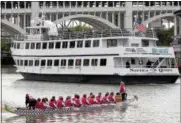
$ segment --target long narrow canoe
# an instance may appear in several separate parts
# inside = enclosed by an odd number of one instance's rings
[[[104,104],[99,105],[99,104],[83,106],[81,107],[64,107],[60,109],[56,108],[58,109],[48,109],[42,110],[34,109],[36,110],[31,110],[24,108],[14,108],[7,105],[5,105],[5,110],[11,113],[13,113],[19,115],[39,115],[46,114],[63,113],[80,112],[87,112],[97,110],[111,109],[116,108],[123,108],[127,105],[135,101],[136,100],[138,100],[137,96],[134,96],[134,97],[123,102],[116,103]]]

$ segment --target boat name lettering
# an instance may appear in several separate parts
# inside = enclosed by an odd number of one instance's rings
[[[138,69],[132,68],[131,67],[130,72],[148,72],[148,69]]]

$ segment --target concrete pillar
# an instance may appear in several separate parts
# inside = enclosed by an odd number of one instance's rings
[[[17,25],[20,26],[20,14],[17,14]]]
[[[177,34],[177,16],[175,14],[174,19],[174,36],[178,35]]]
[[[108,15],[108,10],[106,13],[106,20],[108,20],[109,22]]]
[[[179,17],[179,34],[181,34],[181,17]]]
[[[26,1],[24,1],[24,8],[26,8]]]
[[[26,26],[26,14],[24,14],[23,17],[23,22],[24,20],[23,24],[24,30]]]
[[[142,22],[144,22],[145,18],[144,19],[145,15],[144,17],[144,10],[142,13]]]
[[[6,2],[4,0],[4,6],[5,4],[4,8],[6,9]]]
[[[11,2],[11,8],[14,9],[13,6],[13,2]]]
[[[121,28],[120,23],[121,23],[121,19],[119,18],[121,18],[120,13],[119,11],[118,13],[118,27]]]
[[[115,21],[114,12],[112,12],[112,23],[115,24]]]
[[[128,1],[129,2],[125,2],[125,5],[126,11],[124,15],[124,24],[126,29],[131,30],[132,30],[133,26],[132,15],[132,2]]]
[[[30,3],[32,4],[31,7],[31,19],[39,18],[39,6],[38,2],[34,1]]]

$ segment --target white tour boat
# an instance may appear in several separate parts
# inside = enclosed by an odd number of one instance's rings
[[[46,20],[42,20],[37,24],[32,24],[32,26],[26,28],[27,34],[22,36],[16,36],[13,41],[11,49],[13,58],[16,64],[17,71],[23,75],[24,79],[31,80],[53,81],[64,82],[76,82],[99,83],[119,83],[122,79],[126,84],[145,83],[173,83],[177,80],[179,73],[176,63],[174,51],[172,47],[159,47],[155,44],[158,40],[153,30],[148,30],[144,32],[127,31],[126,29],[112,29],[102,30],[74,31],[69,30],[59,31],[53,22]]]

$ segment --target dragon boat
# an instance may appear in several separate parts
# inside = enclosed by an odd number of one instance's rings
[[[30,110],[26,108],[14,107],[13,107],[5,104],[5,110],[11,113],[19,115],[42,115],[58,113],[64,113],[81,112],[88,112],[96,110],[115,109],[114,108],[118,109],[123,108],[125,108],[129,104],[139,99],[138,98],[136,95],[134,97],[125,101],[116,103],[102,104],[89,105],[78,107],[62,107],[61,109],[55,108],[57,109],[50,109],[38,110],[40,109]]]

